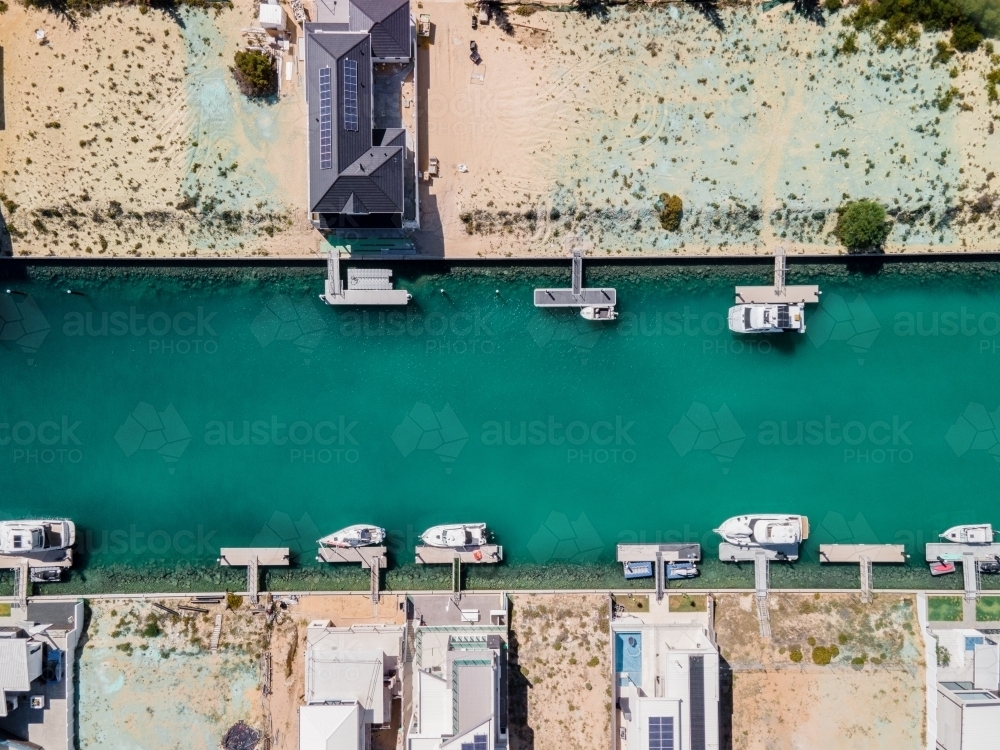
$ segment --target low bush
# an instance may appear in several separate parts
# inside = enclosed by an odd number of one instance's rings
[[[241,92],[248,97],[262,97],[270,95],[276,92],[277,82],[277,75],[274,61],[269,55],[257,50],[236,51],[234,59],[234,66],[231,70]]]
[[[874,201],[863,199],[845,204],[839,211],[839,216],[835,231],[836,238],[851,252],[861,252],[881,248],[888,236],[891,229],[884,207]]]
[[[683,204],[682,199],[678,196],[666,193],[662,193],[657,204],[659,219],[662,228],[667,231],[672,232],[677,231],[680,227],[683,214]]]

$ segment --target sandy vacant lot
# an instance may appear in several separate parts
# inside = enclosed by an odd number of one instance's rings
[[[0,200],[16,255],[126,256],[314,252],[319,238],[305,220],[304,104],[294,75],[274,101],[252,103],[238,93],[229,72],[234,53],[244,42],[240,29],[252,25],[253,0],[236,0],[234,9],[139,12],[138,6],[113,7],[73,20],[13,3],[3,17],[4,128],[0,130]],[[37,44],[35,29],[45,30],[47,44]]]
[[[707,13],[684,3],[618,6],[591,13],[540,10],[524,16],[508,5],[509,34],[493,23],[472,31],[470,10],[461,3],[424,2],[436,26],[433,41],[420,58],[426,75],[422,102],[428,126],[422,158],[439,157],[443,173],[424,190],[422,249],[461,256],[553,254],[579,243],[597,253],[771,252],[780,241],[794,252],[839,252],[831,233],[844,198],[877,198],[896,215],[888,251],[993,249],[996,214],[992,179],[1000,170],[1000,136],[992,125],[1000,106],[988,104],[983,74],[994,65],[985,49],[932,65],[938,35],[925,33],[914,48],[879,52],[866,33],[858,37],[859,53],[839,55],[845,11],[806,18],[787,3],[765,13],[759,3],[721,4]],[[680,232],[668,233],[661,229],[655,205],[663,192],[679,195],[685,204]],[[484,61],[476,67],[469,58],[469,42],[475,39]],[[959,91],[945,112],[938,105],[952,85]],[[969,205],[985,195],[981,213]]]
[[[610,728],[610,702],[609,627],[607,598],[602,596],[514,595],[511,643],[512,662],[510,673],[510,726],[511,747],[515,750],[560,750],[564,748],[599,748],[607,746]]]
[[[870,606],[849,595],[802,595],[771,595],[772,640],[759,639],[753,596],[721,595],[717,596],[716,625],[721,652],[732,671],[732,747],[736,750],[860,749],[913,750],[924,747],[925,705],[923,646],[913,596],[881,596]],[[814,664],[814,648],[833,649],[835,655],[827,665]]]
[[[209,615],[186,613],[176,619],[140,602],[91,602],[91,618],[83,640],[79,668],[79,748],[145,748],[215,750],[229,727],[241,720],[259,731],[264,728],[259,666],[266,639],[263,615],[250,615],[245,606],[238,612],[225,611],[219,652],[214,655],[208,650],[216,613],[223,612],[223,606],[211,606]]]

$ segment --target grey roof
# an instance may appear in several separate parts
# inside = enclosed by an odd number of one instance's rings
[[[402,214],[404,201],[403,190],[404,159],[406,154],[404,129],[372,131],[372,37],[365,33],[344,31],[341,24],[315,23],[306,25],[306,66],[309,127],[309,199],[311,212],[325,214]],[[333,115],[333,168],[320,169],[319,70],[331,67]],[[354,60],[357,64],[358,90],[358,130],[347,130],[344,126],[343,78],[345,60]]]
[[[397,57],[408,57],[410,52],[410,25],[409,0],[351,0],[349,8],[350,30],[370,32],[372,39],[372,49],[375,56],[380,58]]]

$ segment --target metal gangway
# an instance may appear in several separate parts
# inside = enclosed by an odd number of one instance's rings
[[[258,559],[255,555],[248,560],[247,569],[247,591],[250,602],[255,605],[259,603],[259,576]]]
[[[873,597],[873,563],[870,557],[863,555],[860,558],[860,572],[861,598],[862,602],[868,604],[872,603]]]
[[[656,601],[661,602],[664,596],[665,582],[665,568],[663,559],[663,555],[661,551],[657,551],[655,563]]]
[[[17,599],[17,606],[23,613],[27,611],[27,606],[28,594],[30,583],[30,576],[29,563],[27,559],[20,559],[17,566],[14,568],[15,586],[15,591]]]
[[[967,552],[962,555],[962,560],[964,584],[964,600],[968,602],[974,602],[978,600],[981,587],[980,568],[974,554]]]
[[[769,591],[770,581],[769,560],[764,551],[758,550],[754,557],[755,585],[755,594],[761,637],[769,639],[771,635],[770,619],[767,599]]]

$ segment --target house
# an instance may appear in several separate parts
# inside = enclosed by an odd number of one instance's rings
[[[615,676],[613,687],[615,702],[614,725],[617,729],[617,747],[623,750],[717,750],[720,746],[719,717],[719,655],[709,612],[670,613],[665,599],[661,604],[651,600],[648,610],[642,613],[619,612],[612,621]]]
[[[447,596],[414,596],[414,607],[419,610],[415,630],[415,652],[412,678],[413,704],[406,740],[407,750],[499,750],[508,746],[507,701],[507,605],[505,595],[465,595],[457,602]]]
[[[333,627],[328,620],[310,622],[306,634],[305,705],[299,709],[299,750],[369,750],[371,743],[371,729],[391,724],[393,705],[402,695],[401,669],[405,627],[401,625],[355,625],[348,627]]]
[[[992,631],[986,632],[970,628],[950,628],[932,631],[940,651],[937,672],[936,711],[936,747],[940,750],[986,750],[997,746],[997,738],[1000,734],[1000,638]]]
[[[26,610],[14,609],[10,616],[0,616],[0,690],[3,694],[0,704],[0,747],[5,739],[14,747],[40,747],[46,750],[69,750],[75,746],[74,678],[76,650],[84,619],[82,602],[31,602]]]
[[[408,134],[398,121],[376,122],[374,102],[379,79],[376,64],[407,64],[414,59],[415,35],[408,0],[318,0],[316,23],[305,23],[305,67],[308,116],[308,198],[311,223],[322,231],[350,233],[359,236],[402,228],[406,209],[406,177],[413,174],[415,134]]]

